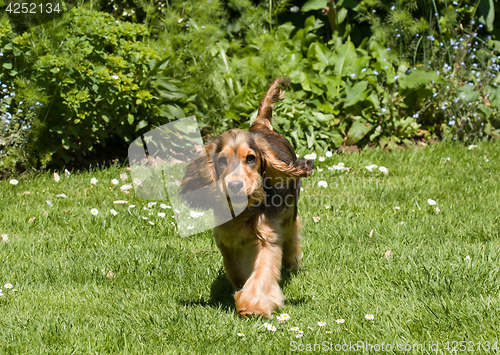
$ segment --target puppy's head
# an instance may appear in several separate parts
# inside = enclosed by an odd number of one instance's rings
[[[205,152],[198,158],[189,164],[183,179],[180,193],[185,202],[192,207],[205,209],[220,206],[220,203],[229,203],[232,207],[241,211],[245,208],[263,201],[265,197],[264,187],[268,187],[294,179],[309,176],[314,168],[311,164],[297,164],[294,156],[292,162],[288,164],[279,159],[265,138],[258,133],[245,131],[238,129],[231,129],[215,139],[205,147]]]

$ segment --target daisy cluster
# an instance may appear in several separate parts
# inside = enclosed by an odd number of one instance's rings
[[[270,323],[264,323],[263,326],[267,331],[274,333],[277,331],[281,324],[283,324],[290,320],[291,318],[289,314],[281,314],[276,318],[278,321],[278,325],[275,326]],[[305,334],[301,327],[293,326],[287,330],[295,333],[292,334],[297,338],[302,338]],[[325,329],[327,323],[323,321],[318,321],[316,330],[319,329]],[[365,319],[372,322],[375,318],[373,314],[366,314]],[[344,324],[347,320],[340,318],[335,320],[335,323],[339,324]],[[315,327],[307,326],[307,330],[314,331]],[[242,333],[237,333],[237,336],[242,337],[246,335]],[[330,330],[325,330],[325,334],[329,334],[333,332]],[[282,327],[281,330],[285,330]]]
[[[1,297],[5,296],[6,292],[10,291],[15,292],[17,292],[17,289],[13,289],[13,285],[10,283],[6,283],[4,286],[5,290],[6,288],[5,294],[4,292],[1,288],[0,291],[0,297]]]

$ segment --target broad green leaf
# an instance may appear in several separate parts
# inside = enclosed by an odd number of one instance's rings
[[[460,99],[469,102],[475,101],[479,99],[479,92],[475,91],[474,92],[474,87],[470,85],[464,85],[457,89],[457,92]]]
[[[354,105],[360,101],[364,100],[367,96],[368,92],[367,90],[368,82],[366,81],[361,81],[357,83],[352,87],[346,87],[346,96],[344,106],[345,107],[353,106]]]
[[[309,0],[302,6],[301,11],[304,12],[321,9],[327,6],[328,6],[328,0]]]
[[[359,120],[354,121],[350,128],[348,132],[346,141],[346,145],[351,145],[355,144],[365,136],[371,129],[371,127],[369,123],[363,119],[359,119]]]
[[[480,0],[478,9],[480,13],[479,20],[482,24],[486,25],[487,30],[491,32],[492,31],[494,30],[494,24],[495,14],[494,1],[492,0]]]
[[[145,120],[141,120],[137,125],[136,128],[136,132],[145,127],[148,125],[146,121]]]
[[[337,22],[338,24],[342,23],[345,19],[348,13],[348,10],[345,8],[339,8],[341,9],[337,11]]]
[[[132,125],[134,121],[134,116],[132,114],[128,114],[128,115],[127,119],[129,124]]]
[[[308,148],[311,148],[314,144],[315,140],[314,135],[314,129],[312,126],[308,126],[308,130],[306,133],[305,131],[307,143],[308,144]]]
[[[439,81],[439,75],[432,71],[425,71],[417,70],[402,78],[399,82],[400,88],[405,89],[418,89],[424,87],[433,81]]]
[[[362,6],[360,2],[356,0],[340,0],[337,4],[337,6],[340,6],[351,9],[355,11],[360,11],[362,8]]]
[[[12,63],[3,63],[3,64],[2,66],[6,69],[10,69],[8,70],[12,69]]]
[[[346,70],[345,69],[357,59],[356,51],[353,43],[349,40],[337,49],[334,60],[335,67],[335,71],[337,74],[342,76],[346,74]]]

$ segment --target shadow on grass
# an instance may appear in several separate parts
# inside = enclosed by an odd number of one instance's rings
[[[235,290],[227,278],[222,267],[219,271],[217,276],[212,283],[210,297],[209,299],[203,298],[196,300],[178,300],[179,304],[186,306],[197,306],[217,308],[227,312],[236,312],[234,297]],[[293,275],[297,274],[297,271],[283,270],[280,285],[282,289],[288,285]],[[300,305],[309,302],[309,298],[303,297],[297,297],[293,298],[287,298],[285,303],[289,305]]]
[[[218,271],[218,275],[214,281],[212,281],[210,298],[208,300],[204,298],[197,300],[178,300],[179,304],[187,306],[196,306],[209,307],[221,309],[227,312],[231,311],[232,312],[236,312],[233,295],[235,291],[233,287],[227,278],[222,268]]]

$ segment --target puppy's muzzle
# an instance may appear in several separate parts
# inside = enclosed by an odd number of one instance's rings
[[[237,194],[240,192],[244,184],[243,181],[232,181],[228,183],[228,188],[231,193],[236,195]]]

